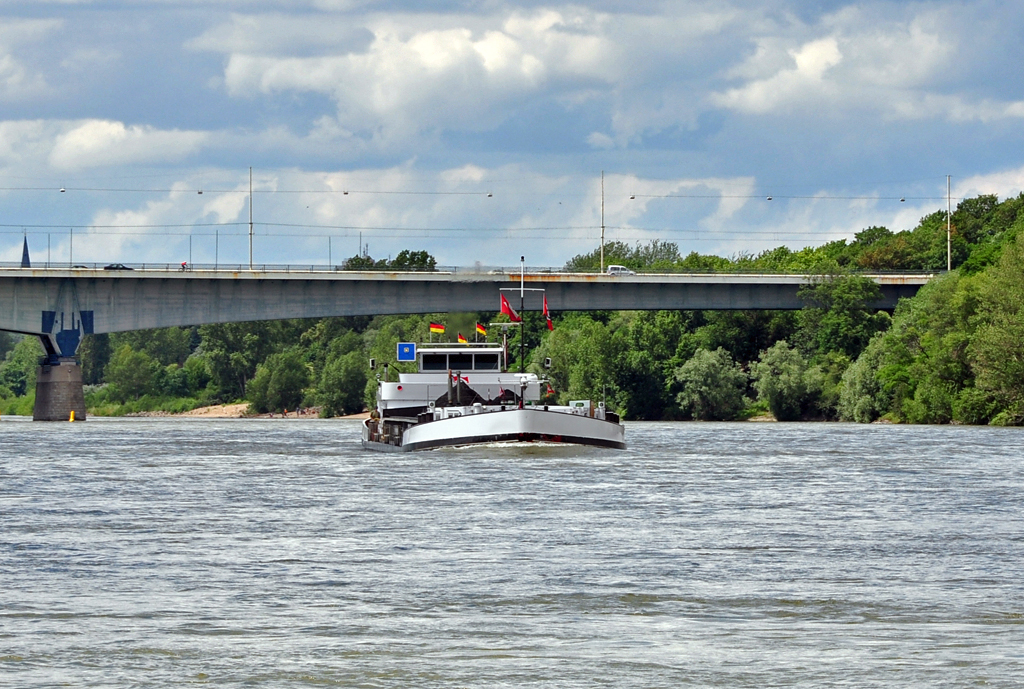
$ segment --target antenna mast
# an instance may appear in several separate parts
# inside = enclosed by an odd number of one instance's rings
[[[521,287],[520,292],[521,296],[520,313],[519,311],[520,321],[520,373],[525,373],[525,347],[524,324],[525,318],[524,301],[525,257],[521,255]]]

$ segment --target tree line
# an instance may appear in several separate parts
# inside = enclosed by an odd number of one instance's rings
[[[946,262],[946,212],[925,215],[914,229],[898,232],[871,226],[854,237],[796,251],[784,247],[726,258],[692,253],[682,256],[673,242],[606,243],[604,261],[647,272],[799,272],[818,276],[800,290],[805,307],[797,311],[556,312],[554,332],[547,332],[540,314],[526,313],[526,367],[551,378],[550,402],[600,398],[627,419],[739,419],[766,413],[778,419],[839,419],[868,422],[881,418],[908,423],[1024,424],[1024,248],[1023,195],[1001,201],[992,195],[963,200],[952,215],[953,271],[937,278],[890,314],[870,308],[879,297],[878,286],[857,272],[881,270],[944,270]],[[254,413],[317,406],[323,416],[354,413],[372,405],[377,382],[367,360],[392,361],[394,371],[410,365],[393,363],[397,341],[428,341],[430,321],[446,322],[452,341],[458,331],[470,336],[475,322],[501,322],[506,317],[490,313],[312,319],[212,325],[85,337],[79,353],[87,386],[87,403],[93,413],[116,414],[153,409],[177,411],[210,403],[248,401]],[[35,339],[0,334],[0,412],[30,414],[39,347]],[[344,264],[349,270],[434,269],[437,262],[426,252],[403,251],[392,261],[357,255]],[[564,267],[573,272],[599,269],[598,250],[573,257]],[[509,330],[511,366],[518,367],[518,328]],[[487,339],[500,342],[500,328],[492,328]],[[553,361],[550,371],[539,366],[547,356]]]

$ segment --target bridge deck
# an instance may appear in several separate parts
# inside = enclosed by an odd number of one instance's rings
[[[63,268],[0,268],[0,329],[56,337],[62,332],[97,333],[210,323],[314,317],[417,313],[497,311],[499,289],[513,287],[519,283],[519,271],[455,271],[404,273],[275,268],[266,270],[202,269],[183,272],[177,269],[114,270]],[[816,277],[804,275],[725,273],[609,275],[531,271],[524,277],[531,287],[545,288],[551,310],[798,309],[803,306],[797,291]],[[933,274],[868,274],[881,286],[882,298],[874,307],[892,309],[900,298],[913,295]],[[527,309],[541,309],[539,292],[527,292]]]

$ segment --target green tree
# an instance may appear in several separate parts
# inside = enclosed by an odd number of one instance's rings
[[[167,366],[159,368],[154,376],[153,385],[154,392],[158,395],[168,397],[186,397],[190,394],[188,374],[184,368],[173,363]]]
[[[436,269],[436,262],[435,258],[425,251],[416,251],[402,250],[398,254],[389,264],[389,270],[396,271],[434,272]]]
[[[698,254],[697,252],[692,252],[679,261],[676,266],[679,272],[690,273],[699,273],[732,272],[733,267],[731,261],[727,258],[719,256],[711,256]]]
[[[800,288],[799,295],[806,305],[799,313],[800,332],[798,336],[802,341],[806,350],[819,353],[840,352],[853,359],[861,353],[875,333],[885,329],[891,321],[886,313],[872,309],[871,305],[881,299],[880,287],[868,277],[852,276],[830,276]]]
[[[342,269],[347,270],[372,271],[408,271],[431,272],[436,271],[436,259],[425,251],[417,251],[401,250],[394,260],[382,259],[375,260],[368,255],[359,255],[348,258],[343,262]]]
[[[692,312],[658,311],[654,312],[627,312],[614,317],[609,325],[614,337],[619,340],[615,347],[617,353],[612,372],[615,387],[619,390],[618,399],[623,417],[630,419],[663,419],[674,402],[674,395],[670,395],[672,372],[680,362],[674,359],[681,336],[687,329],[693,317]]]
[[[212,379],[208,361],[204,355],[199,355],[193,354],[186,361],[182,369],[186,375],[187,387],[190,394],[199,396],[204,394]]]
[[[838,352],[830,352],[815,357],[814,365],[808,369],[809,385],[819,390],[814,405],[817,414],[826,419],[839,419],[839,403],[842,386],[842,377],[852,362],[845,354]]]
[[[122,403],[137,398],[154,391],[154,381],[161,368],[160,363],[144,352],[137,352],[127,344],[122,344],[112,355],[103,375],[110,386],[109,398]]]
[[[885,358],[884,341],[881,336],[877,336],[854,363],[849,366],[843,375],[838,410],[841,419],[863,423],[870,423],[889,411],[893,395],[882,384],[877,375]]]
[[[811,368],[797,350],[789,346],[786,341],[781,340],[762,353],[760,360],[752,365],[752,375],[759,400],[766,401],[772,413],[778,421],[789,421],[798,420],[801,416],[814,402],[820,392],[821,379],[820,372]]]
[[[998,422],[1010,425],[1024,425],[1024,234],[1007,247],[998,264],[979,277],[977,292],[978,302],[976,319],[977,331],[967,349],[977,388],[997,400],[1004,411]]]
[[[37,337],[28,336],[21,339],[12,349],[7,352],[3,362],[0,362],[0,383],[14,395],[19,397],[34,392],[39,361],[43,354],[42,347]]]
[[[675,377],[681,387],[676,400],[683,411],[700,420],[726,420],[735,418],[745,405],[744,393],[747,385],[747,376],[723,348],[712,351],[699,348],[692,358],[676,370]]]
[[[175,364],[181,366],[192,352],[193,328],[168,327],[164,328],[113,333],[109,335],[111,352],[127,344],[136,352],[143,352],[164,366]]]
[[[681,261],[677,243],[654,240],[647,243],[638,242],[633,246],[617,241],[607,242],[604,247],[604,267],[614,264],[623,265],[635,271],[657,272],[674,271],[677,263]],[[600,247],[588,253],[575,256],[566,263],[564,269],[568,272],[599,272],[601,268],[601,249]]]
[[[304,321],[272,321],[264,322],[213,324],[200,326],[199,333],[201,340],[200,348],[208,362],[211,376],[218,390],[217,394],[220,399],[233,400],[245,397],[247,384],[255,374],[257,365],[262,362],[271,354],[295,345],[308,328],[308,323]]]
[[[312,372],[298,349],[291,349],[268,356],[265,362],[258,365],[254,377],[249,385],[248,396],[252,408],[256,413],[281,412],[290,409],[294,410],[301,406],[312,377]]]
[[[386,271],[388,263],[386,259],[375,260],[371,257],[367,255],[357,255],[344,260],[342,266],[342,270],[353,271]]]
[[[631,419],[656,420],[663,418],[668,403],[666,379],[662,368],[649,351],[631,349],[620,355],[616,369],[616,387],[621,391],[619,397],[624,418]]]
[[[615,383],[615,363],[622,351],[623,339],[615,336],[609,327],[585,314],[574,313],[565,315],[558,327],[545,338],[534,353],[534,370],[539,370],[536,365],[545,358],[552,358],[552,367],[547,373],[556,392],[559,402],[564,404],[573,399],[590,399],[601,400],[609,396],[616,399],[619,391]]]
[[[361,350],[352,351],[330,358],[321,375],[318,387],[317,399],[322,406],[321,416],[327,417],[345,414],[356,414],[364,409],[364,395],[368,379],[367,359]]]
[[[4,331],[0,331],[0,361],[3,361],[8,351],[12,350],[16,344],[12,334]]]
[[[103,383],[103,373],[112,353],[109,334],[86,334],[83,338],[76,355],[81,365],[84,385],[96,385]]]
[[[729,311],[703,312],[704,323],[694,331],[692,339],[696,348],[702,348],[711,351],[720,347],[728,351],[733,358],[740,362],[748,362],[756,360],[761,352],[779,340],[790,338],[796,329],[797,317],[793,312],[779,311]]]
[[[325,365],[328,357],[339,338],[345,338],[348,344],[345,351],[363,347],[363,333],[372,321],[372,317],[337,317],[320,319],[302,333],[299,344],[307,352],[307,360],[314,366],[314,370],[321,371]]]

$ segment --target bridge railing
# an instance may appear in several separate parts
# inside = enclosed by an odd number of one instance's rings
[[[162,263],[52,262],[34,262],[28,270],[48,269],[63,270],[69,269],[110,272],[139,270],[161,272],[242,272],[295,273],[327,273],[346,272],[342,265],[312,264],[277,264],[263,263],[259,264],[207,263],[198,264]],[[470,275],[475,274],[504,275],[514,276],[520,273],[520,266],[496,266],[475,264],[471,266],[458,266],[438,265],[433,272]],[[699,270],[641,273],[652,275],[752,275],[793,274],[786,271],[754,270],[735,269],[725,271]],[[854,274],[922,276],[939,274],[945,270],[862,270]],[[546,274],[596,274],[583,271],[567,271],[560,267],[540,266],[525,266],[526,273],[531,275]],[[20,261],[0,261],[0,269],[21,269]]]
[[[179,263],[147,263],[69,262],[49,262],[34,262],[28,269],[45,269],[115,271],[130,271],[135,270],[177,272],[221,271],[234,272],[246,272],[250,271],[265,272],[303,273],[318,272],[347,272],[343,265],[313,264],[286,264],[254,263],[251,267],[247,264],[217,263],[190,263],[183,265]],[[460,274],[519,274],[520,267],[485,266],[477,264],[470,266],[437,266],[433,272]],[[530,274],[563,273],[562,268],[543,266],[526,266],[526,272]],[[11,269],[21,268],[20,262],[0,262],[0,268]],[[379,272],[362,270],[357,272]]]

